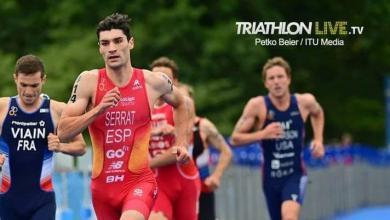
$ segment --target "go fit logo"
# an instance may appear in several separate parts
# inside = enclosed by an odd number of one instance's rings
[[[122,149],[112,150],[107,150],[106,153],[106,158],[111,159],[117,158],[117,159],[121,158],[125,155],[125,151],[128,151],[128,149],[126,148]]]

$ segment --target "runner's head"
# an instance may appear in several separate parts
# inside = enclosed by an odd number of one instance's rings
[[[36,104],[39,100],[43,85],[45,82],[46,78],[44,65],[41,59],[34,55],[27,55],[20,57],[17,61],[15,66],[15,70],[13,75],[15,83],[17,88],[18,94],[22,104],[27,105],[32,105]]]

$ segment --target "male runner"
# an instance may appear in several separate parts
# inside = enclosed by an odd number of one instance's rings
[[[116,13],[105,18],[97,26],[97,34],[99,49],[105,63],[104,68],[82,72],[75,82],[71,97],[59,123],[58,133],[61,140],[67,140],[80,133],[89,126],[93,149],[93,164],[91,189],[94,208],[98,219],[106,220],[117,219],[125,220],[129,219],[136,220],[147,219],[157,193],[156,182],[152,172],[149,166],[148,149],[150,134],[151,109],[156,100],[161,97],[176,109],[175,122],[180,129],[174,151],[177,161],[184,162],[188,160],[188,154],[186,150],[188,129],[185,123],[189,116],[184,98],[173,85],[170,79],[164,74],[136,68],[131,65],[130,52],[134,45],[134,39],[131,35],[128,16]]]
[[[0,190],[0,219],[9,220],[39,220],[43,219],[54,220],[56,207],[52,182],[53,164],[53,152],[61,152],[73,155],[81,155],[85,153],[85,143],[81,135],[77,135],[70,143],[61,143],[56,135],[56,125],[66,104],[42,96],[41,91],[46,78],[43,62],[37,57],[33,55],[26,55],[18,59],[15,69],[14,78],[18,92],[18,96],[0,98],[0,165],[2,169],[2,176]]]
[[[159,193],[149,220],[177,219],[196,220],[197,216],[198,201],[200,190],[200,181],[198,172],[194,161],[190,160],[187,164],[178,164],[170,152],[177,141],[177,133],[180,129],[173,119],[176,113],[172,107],[166,103],[163,99],[159,99],[154,106],[152,113],[153,127],[149,150],[152,157],[151,167],[155,169],[155,173],[159,189]],[[155,72],[164,72],[177,86],[178,80],[178,68],[176,63],[172,60],[166,57],[161,57],[152,62],[151,68]],[[193,118],[186,122],[189,129],[192,128]],[[185,97],[190,101],[189,97]]]
[[[232,143],[238,145],[261,140],[262,144],[264,161],[263,168],[263,188],[267,203],[268,208],[270,215],[273,220],[287,219],[298,220],[300,211],[303,200],[303,193],[306,183],[306,172],[303,167],[303,163],[301,158],[304,145],[304,124],[308,117],[310,117],[314,136],[312,143],[312,153],[314,157],[322,157],[324,154],[323,137],[324,121],[324,114],[321,107],[313,95],[308,93],[300,94],[291,94],[289,88],[291,81],[291,70],[287,61],[280,57],[274,57],[266,62],[263,68],[263,78],[264,84],[268,91],[268,95],[255,97],[248,102],[239,120],[236,125],[232,135]]]
[[[199,200],[199,211],[198,220],[216,220],[215,201],[215,195],[214,191],[221,185],[221,178],[232,159],[232,153],[229,146],[214,124],[209,120],[207,118],[196,116],[193,131],[193,156],[199,171],[202,184],[201,185],[201,192]],[[220,153],[217,165],[212,172],[210,168],[211,164],[210,155],[210,147],[217,149]],[[190,97],[193,99],[193,90],[189,85],[181,84],[180,88]]]

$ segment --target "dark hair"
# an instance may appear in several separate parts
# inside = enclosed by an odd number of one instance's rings
[[[43,62],[40,58],[34,55],[29,54],[21,57],[17,60],[15,67],[15,72],[13,72],[17,75],[20,73],[27,74],[25,75],[34,74],[38,72],[42,73],[41,74],[41,78],[43,78],[45,75],[45,70]]]
[[[291,78],[291,69],[289,64],[284,58],[280,57],[274,57],[272,58],[267,60],[267,61],[264,65],[262,71],[262,77],[264,81],[266,78],[266,71],[272,67],[275,66],[279,66],[285,69],[286,72],[288,77]]]
[[[174,60],[170,59],[167,57],[161,57],[153,61],[149,68],[153,69],[155,67],[167,67],[171,69],[173,74],[173,78],[176,79],[178,79],[178,73],[179,71],[178,66]]]
[[[113,14],[108,16],[102,20],[101,20],[97,26],[96,32],[98,40],[100,39],[100,35],[99,37],[100,32],[104,31],[108,31],[114,29],[120,29],[126,36],[128,41],[129,40],[130,40],[132,36],[130,29],[130,23],[131,19],[129,19],[127,15],[123,14],[115,13]]]

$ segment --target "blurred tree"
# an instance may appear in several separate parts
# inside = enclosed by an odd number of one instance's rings
[[[67,100],[74,81],[79,73],[84,70],[102,67],[103,63],[98,51],[95,28],[99,20],[115,12],[128,13],[132,19],[132,29],[135,39],[135,48],[132,52],[132,61],[134,66],[147,68],[153,59],[163,55],[169,56],[179,63],[181,80],[194,86],[198,113],[211,118],[225,135],[229,135],[245,104],[251,97],[264,94],[265,90],[261,78],[261,68],[267,59],[274,56],[284,56],[290,63],[293,70],[292,92],[311,92],[316,96],[325,109],[326,117],[326,139],[334,138],[347,131],[353,135],[355,141],[381,146],[384,142],[384,104],[383,77],[389,70],[390,45],[388,40],[390,17],[390,2],[383,0],[373,2],[369,0],[335,2],[327,4],[308,0],[298,1],[271,1],[267,0],[253,1],[247,0],[237,1],[231,0],[202,2],[195,0],[163,0],[151,1],[137,0],[129,1],[121,0],[98,3],[94,0],[77,1],[73,0],[3,0],[0,6],[0,42],[0,57],[1,95],[14,95],[15,91],[12,74],[16,58],[29,52],[43,57],[47,67],[48,81],[44,90],[52,97],[63,101]],[[236,34],[236,21],[337,21],[347,21],[349,25],[364,26],[364,35],[344,37],[345,45],[337,47],[269,47],[255,46],[253,39],[270,37],[277,38],[281,36],[249,36]]]

